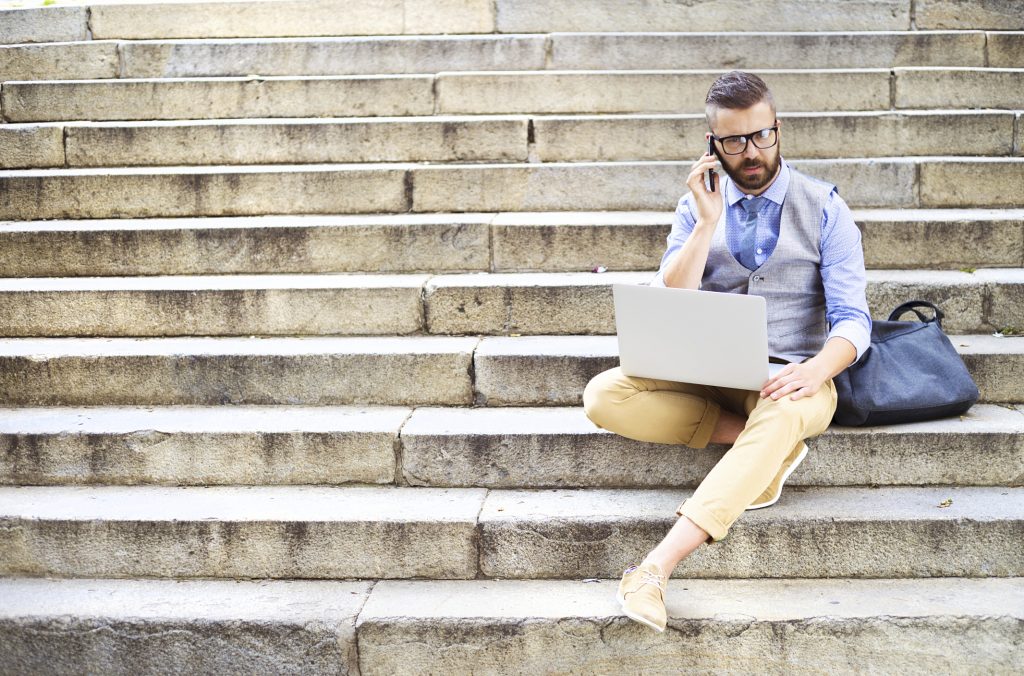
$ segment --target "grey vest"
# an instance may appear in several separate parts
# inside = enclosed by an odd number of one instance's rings
[[[827,339],[828,331],[824,290],[820,272],[821,222],[825,205],[834,186],[801,174],[790,167],[790,181],[782,207],[779,238],[772,254],[757,270],[750,271],[735,259],[728,247],[725,230],[726,206],[713,236],[701,286],[702,290],[758,295],[766,298],[769,355],[791,361],[801,361],[818,353]],[[727,176],[720,173],[722,194],[726,195]]]

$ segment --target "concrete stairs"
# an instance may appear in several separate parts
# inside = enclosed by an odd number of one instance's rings
[[[273,0],[265,2],[116,3],[0,10],[0,643],[0,674],[129,673],[1014,673],[1024,671],[1024,156],[1024,10],[1005,0],[896,0],[645,3],[604,0]],[[963,416],[920,424],[859,429],[834,426],[817,439],[776,507],[744,514],[725,540],[686,559],[668,585],[669,630],[658,635],[622,616],[614,597],[619,574],[658,541],[725,447],[696,450],[636,442],[598,429],[583,416],[579,396],[590,377],[618,363],[609,285],[646,282],[657,266],[689,165],[701,151],[703,95],[716,73],[736,67],[762,73],[782,107],[783,154],[802,170],[837,183],[862,229],[871,311],[879,319],[904,300],[921,297],[943,307],[947,332],[981,389],[981,401]]]

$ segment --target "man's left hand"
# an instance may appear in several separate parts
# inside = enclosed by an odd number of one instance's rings
[[[768,380],[762,388],[760,394],[761,398],[770,398],[777,400],[786,395],[792,393],[791,400],[797,400],[805,396],[810,397],[817,393],[828,378],[828,374],[814,363],[809,361],[800,363],[793,363],[786,366],[774,377]]]

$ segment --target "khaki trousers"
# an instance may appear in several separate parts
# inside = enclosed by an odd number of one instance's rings
[[[685,445],[692,448],[703,448],[708,444],[722,408],[747,417],[746,425],[734,444],[708,474],[691,497],[680,504],[675,514],[687,517],[717,541],[723,539],[734,521],[764,492],[781,470],[782,464],[802,440],[826,431],[836,410],[837,396],[833,380],[828,380],[815,395],[793,401],[788,394],[776,400],[760,398],[760,392],[625,376],[617,366],[594,377],[584,390],[583,401],[587,416],[598,426],[628,438],[648,442]]]

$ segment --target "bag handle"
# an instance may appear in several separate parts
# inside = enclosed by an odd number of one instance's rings
[[[896,321],[908,311],[914,312],[922,323],[926,323],[934,321],[941,329],[941,323],[945,315],[938,307],[929,302],[921,300],[914,300],[903,303],[893,310],[888,319],[890,321]],[[929,318],[925,317],[917,308],[921,307],[927,308],[933,310],[933,317]]]

